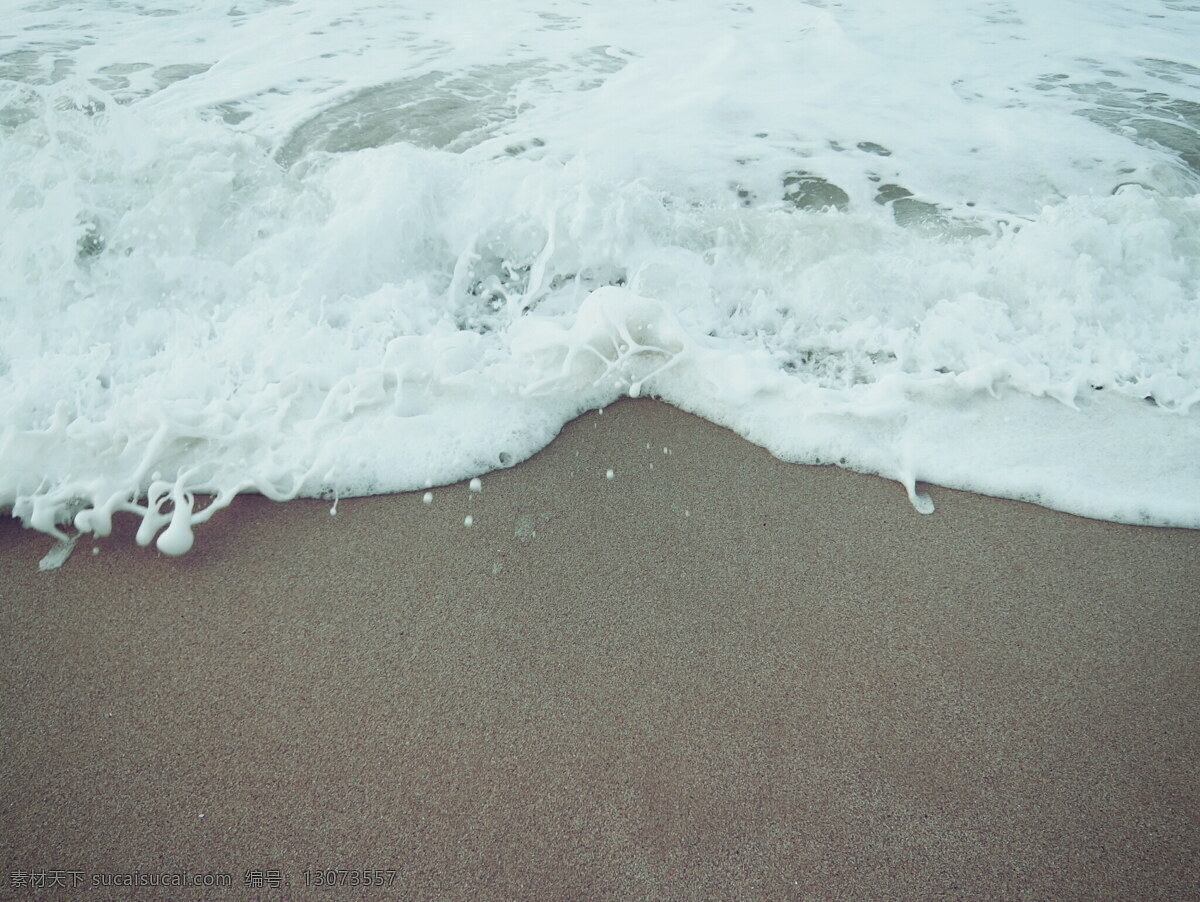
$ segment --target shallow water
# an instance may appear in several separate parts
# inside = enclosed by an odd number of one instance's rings
[[[734,429],[789,460],[838,464],[899,479],[924,511],[917,480],[967,488],[1124,522],[1200,526],[1200,6],[1184,3],[884,2],[472,3],[239,2],[219,8],[87,1],[19,4],[0,30],[0,425],[0,502],[35,528],[106,532],[113,511],[143,515],[141,539],[174,553],[191,546],[191,529],[240,491],[327,497],[421,488],[517,463],[545,445],[571,416],[629,394],[655,395]],[[194,494],[217,494],[217,505],[193,513]]]

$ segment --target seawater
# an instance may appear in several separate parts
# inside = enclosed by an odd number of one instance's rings
[[[901,481],[919,510],[933,509],[918,480],[1022,499],[1097,518],[1200,528],[1200,4],[1175,0],[963,0],[771,0],[442,2],[42,0],[6,4],[0,45],[0,506],[45,533],[108,532],[115,512],[141,516],[139,540],[178,554],[192,546],[192,528],[245,490],[281,499],[416,490],[518,463],[548,443],[568,419],[624,395],[653,395],[733,429],[789,461],[837,464]]]

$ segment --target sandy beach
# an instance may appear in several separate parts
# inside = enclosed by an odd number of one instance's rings
[[[196,550],[178,560],[133,545],[131,520],[105,541],[81,541],[61,569],[39,572],[38,562],[54,542],[7,519],[0,527],[3,899],[820,900],[1200,900],[1200,532],[1123,526],[934,487],[935,515],[918,515],[898,484],[842,470],[789,465],[727,431],[654,401],[625,401],[571,423],[549,448],[520,466],[485,476],[478,494],[462,484],[406,495],[324,502],[274,503],[246,496],[197,532]],[[229,887],[110,887],[103,884],[175,873],[230,875]]]

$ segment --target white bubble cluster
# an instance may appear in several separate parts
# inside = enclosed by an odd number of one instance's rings
[[[1195,154],[1200,91],[1187,15],[1068,0],[1055,4],[969,0],[929,15],[878,0],[819,3],[559,4],[554,18],[533,0],[502,4],[240,3],[236,11],[169,3],[150,8],[88,0],[69,5],[19,2],[8,11],[0,44],[0,426],[0,507],[64,541],[76,531],[106,536],[121,513],[139,518],[137,541],[175,555],[192,548],[196,530],[240,493],[333,498],[456,483],[529,458],[575,416],[625,397],[653,396],[731,428],[789,461],[838,464],[895,478],[920,511],[933,507],[920,482],[964,487],[1122,521],[1200,526],[1200,163]],[[257,52],[265,32],[290,49],[285,56]]]

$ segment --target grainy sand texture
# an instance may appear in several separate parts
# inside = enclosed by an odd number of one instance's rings
[[[484,477],[478,494],[462,484],[409,495],[318,502],[278,504],[247,496],[198,531],[195,551],[176,560],[133,545],[131,521],[103,542],[81,541],[63,567],[41,573],[36,564],[53,542],[8,520],[0,528],[3,899],[820,900],[1172,900],[1200,899],[1200,532],[1117,525],[934,487],[935,515],[916,514],[897,484],[835,469],[787,465],[725,430],[654,401],[627,401],[577,420],[532,461]],[[230,874],[229,888],[95,886],[135,871],[145,883],[163,873]],[[327,869],[344,869],[343,886],[317,887]],[[15,884],[48,880],[82,885],[36,889]]]

